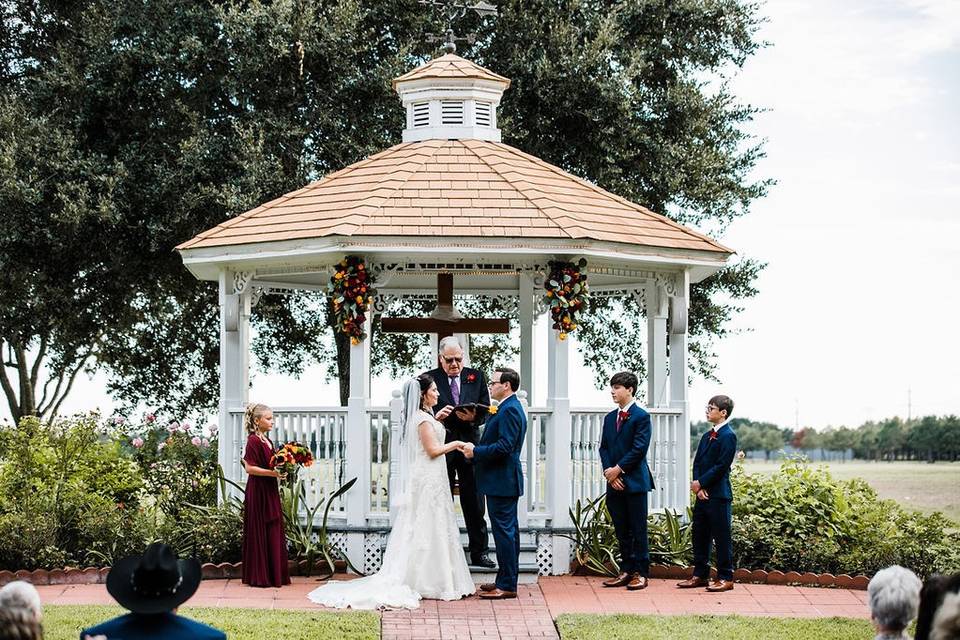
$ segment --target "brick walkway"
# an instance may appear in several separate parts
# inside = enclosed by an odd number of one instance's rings
[[[520,585],[518,599],[496,602],[482,601],[475,596],[456,602],[424,601],[418,610],[383,611],[381,618],[382,640],[477,640],[536,638],[541,639],[559,638],[552,620],[562,613],[586,613],[607,614],[624,613],[673,615],[686,614],[731,614],[792,617],[824,617],[831,616],[869,618],[866,591],[784,586],[737,584],[734,590],[721,594],[709,594],[701,589],[676,590],[674,580],[652,580],[646,590],[635,592],[602,588],[602,578],[559,576],[541,578],[536,585]],[[306,594],[320,583],[314,578],[294,577],[292,585],[279,589],[254,589],[241,584],[239,580],[209,580],[203,582],[187,606],[317,610],[325,609],[306,600]],[[113,604],[103,585],[38,586],[44,604]]]

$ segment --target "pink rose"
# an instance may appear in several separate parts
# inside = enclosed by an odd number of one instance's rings
[[[144,441],[141,437],[137,437],[132,440],[132,445],[136,448],[140,448],[144,445]]]
[[[190,422],[186,422],[182,423],[181,428],[184,432],[186,432],[190,430],[192,426]]]
[[[201,445],[205,448],[206,448],[210,446],[210,442],[205,437],[203,440],[202,438]]]
[[[213,436],[217,435],[219,429],[217,424],[212,424],[208,426],[208,432],[209,432],[211,436]]]
[[[170,433],[176,433],[180,428],[180,426],[178,422],[174,421],[169,424],[167,428]]]
[[[147,413],[145,416],[145,421],[148,423],[153,423],[156,419],[156,418],[155,414],[151,413]]]
[[[200,437],[196,436],[194,436],[191,440],[192,444],[199,447],[201,445],[201,441]]]
[[[168,444],[164,441],[165,442],[160,442],[158,445],[158,452],[164,449],[167,445]]]

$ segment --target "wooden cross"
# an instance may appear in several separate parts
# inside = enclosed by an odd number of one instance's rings
[[[381,327],[384,332],[395,333],[436,333],[439,340],[456,333],[509,333],[509,319],[474,319],[464,318],[453,308],[453,275],[448,273],[437,274],[438,305],[429,318],[382,318]]]

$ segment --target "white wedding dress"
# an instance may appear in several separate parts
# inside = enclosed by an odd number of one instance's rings
[[[444,426],[421,409],[410,422],[415,423],[407,436],[408,456],[410,460],[407,484],[397,504],[397,516],[389,536],[380,571],[370,576],[346,581],[330,581],[307,595],[310,600],[329,607],[363,609],[392,608],[418,608],[420,598],[454,600],[476,592],[460,540],[459,528],[453,506],[444,455],[431,459],[420,442],[418,425],[425,421],[431,424],[438,442],[444,442]]]

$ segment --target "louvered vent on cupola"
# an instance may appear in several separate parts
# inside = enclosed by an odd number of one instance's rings
[[[501,142],[501,133],[497,126],[496,110],[504,91],[509,85],[509,80],[453,54],[446,54],[394,80],[394,86],[407,110],[406,126],[403,132],[403,141],[408,142],[432,139],[474,139]]]

